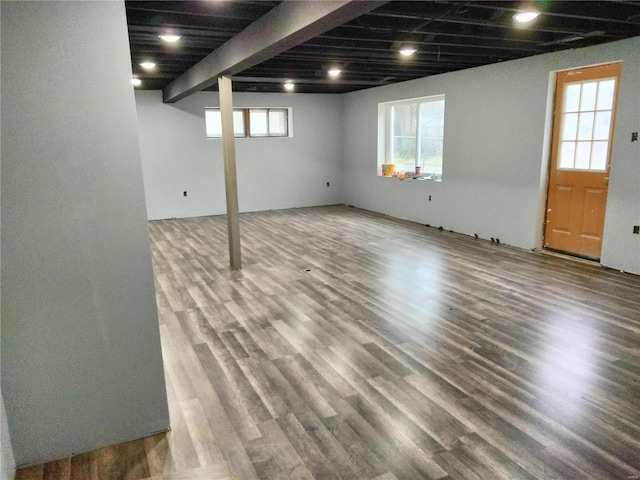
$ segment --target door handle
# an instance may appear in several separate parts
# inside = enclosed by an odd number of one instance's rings
[[[603,181],[605,182],[603,183],[609,183],[609,177],[604,177]]]

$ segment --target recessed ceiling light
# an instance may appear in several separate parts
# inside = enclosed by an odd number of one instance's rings
[[[154,62],[146,61],[139,64],[139,65],[146,70],[151,70],[155,68],[156,66],[156,64]]]
[[[133,79],[132,77],[131,83],[135,86],[140,86],[142,82],[140,78],[134,77]]]
[[[170,43],[174,43],[178,41],[181,37],[177,35],[170,34],[166,34],[164,35],[159,35],[159,39],[160,38],[164,41]]]
[[[540,12],[536,10],[525,10],[517,13],[512,17],[517,21],[521,23],[527,23],[532,21],[540,15]]]
[[[285,90],[290,91],[294,90],[295,86],[295,85],[293,82],[289,81],[287,81],[284,85]]]
[[[402,45],[399,51],[400,54],[404,56],[410,56],[414,54],[417,50],[414,46],[410,45]]]
[[[341,75],[341,69],[337,68],[330,68],[332,69],[328,70],[328,75],[331,77],[335,78]]]

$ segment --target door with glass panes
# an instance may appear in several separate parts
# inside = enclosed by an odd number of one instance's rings
[[[611,147],[613,135],[617,92],[621,68],[621,63],[616,63],[561,72],[557,75],[551,162],[550,169],[544,242],[546,248],[594,259],[600,259],[611,158]]]

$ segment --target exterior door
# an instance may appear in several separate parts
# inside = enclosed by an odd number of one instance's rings
[[[600,259],[610,167],[610,156],[614,125],[617,92],[621,68],[621,64],[617,63],[562,72],[557,75],[551,160],[548,191],[544,247],[592,259]]]

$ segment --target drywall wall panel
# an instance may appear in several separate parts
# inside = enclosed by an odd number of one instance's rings
[[[235,93],[234,107],[286,107],[291,109],[294,136],[285,138],[236,138],[236,151],[240,212],[342,203],[341,106],[338,95]],[[206,139],[204,117],[205,107],[219,106],[217,92],[200,92],[174,104],[162,104],[162,91],[136,91],[136,98],[148,219],[154,219],[222,214],[226,212],[221,139]]]
[[[640,274],[640,235],[632,235],[632,226],[640,221],[640,143],[630,143],[630,132],[639,130],[640,120],[640,36],[628,40],[582,49],[548,54],[346,94],[343,101],[344,200],[348,204],[410,220],[485,238],[499,238],[501,242],[524,248],[532,249],[540,246],[548,166],[548,137],[550,126],[549,96],[555,71],[606,62],[623,61],[623,73],[621,83],[602,256],[602,265]],[[384,178],[377,175],[378,103],[439,94],[446,94],[443,182],[439,183]]]
[[[1,391],[1,376],[0,379],[0,480],[13,480],[15,471],[15,462],[8,426],[4,402]],[[1,331],[1,311],[0,309],[0,333]],[[1,21],[0,23],[0,39],[1,37]],[[0,130],[0,146],[1,144],[1,128]],[[1,72],[1,62],[0,64],[0,74]],[[1,5],[0,7],[0,16],[1,14]],[[0,231],[1,229],[1,221],[0,223]]]
[[[167,428],[169,423],[146,217],[124,2],[44,2],[2,2],[2,87],[2,180],[1,194],[2,270],[1,335],[2,389],[16,462],[19,466],[38,463],[141,437]]]
[[[0,393],[0,463],[0,480],[13,480],[15,471],[15,462],[10,437],[4,404],[4,400]]]

